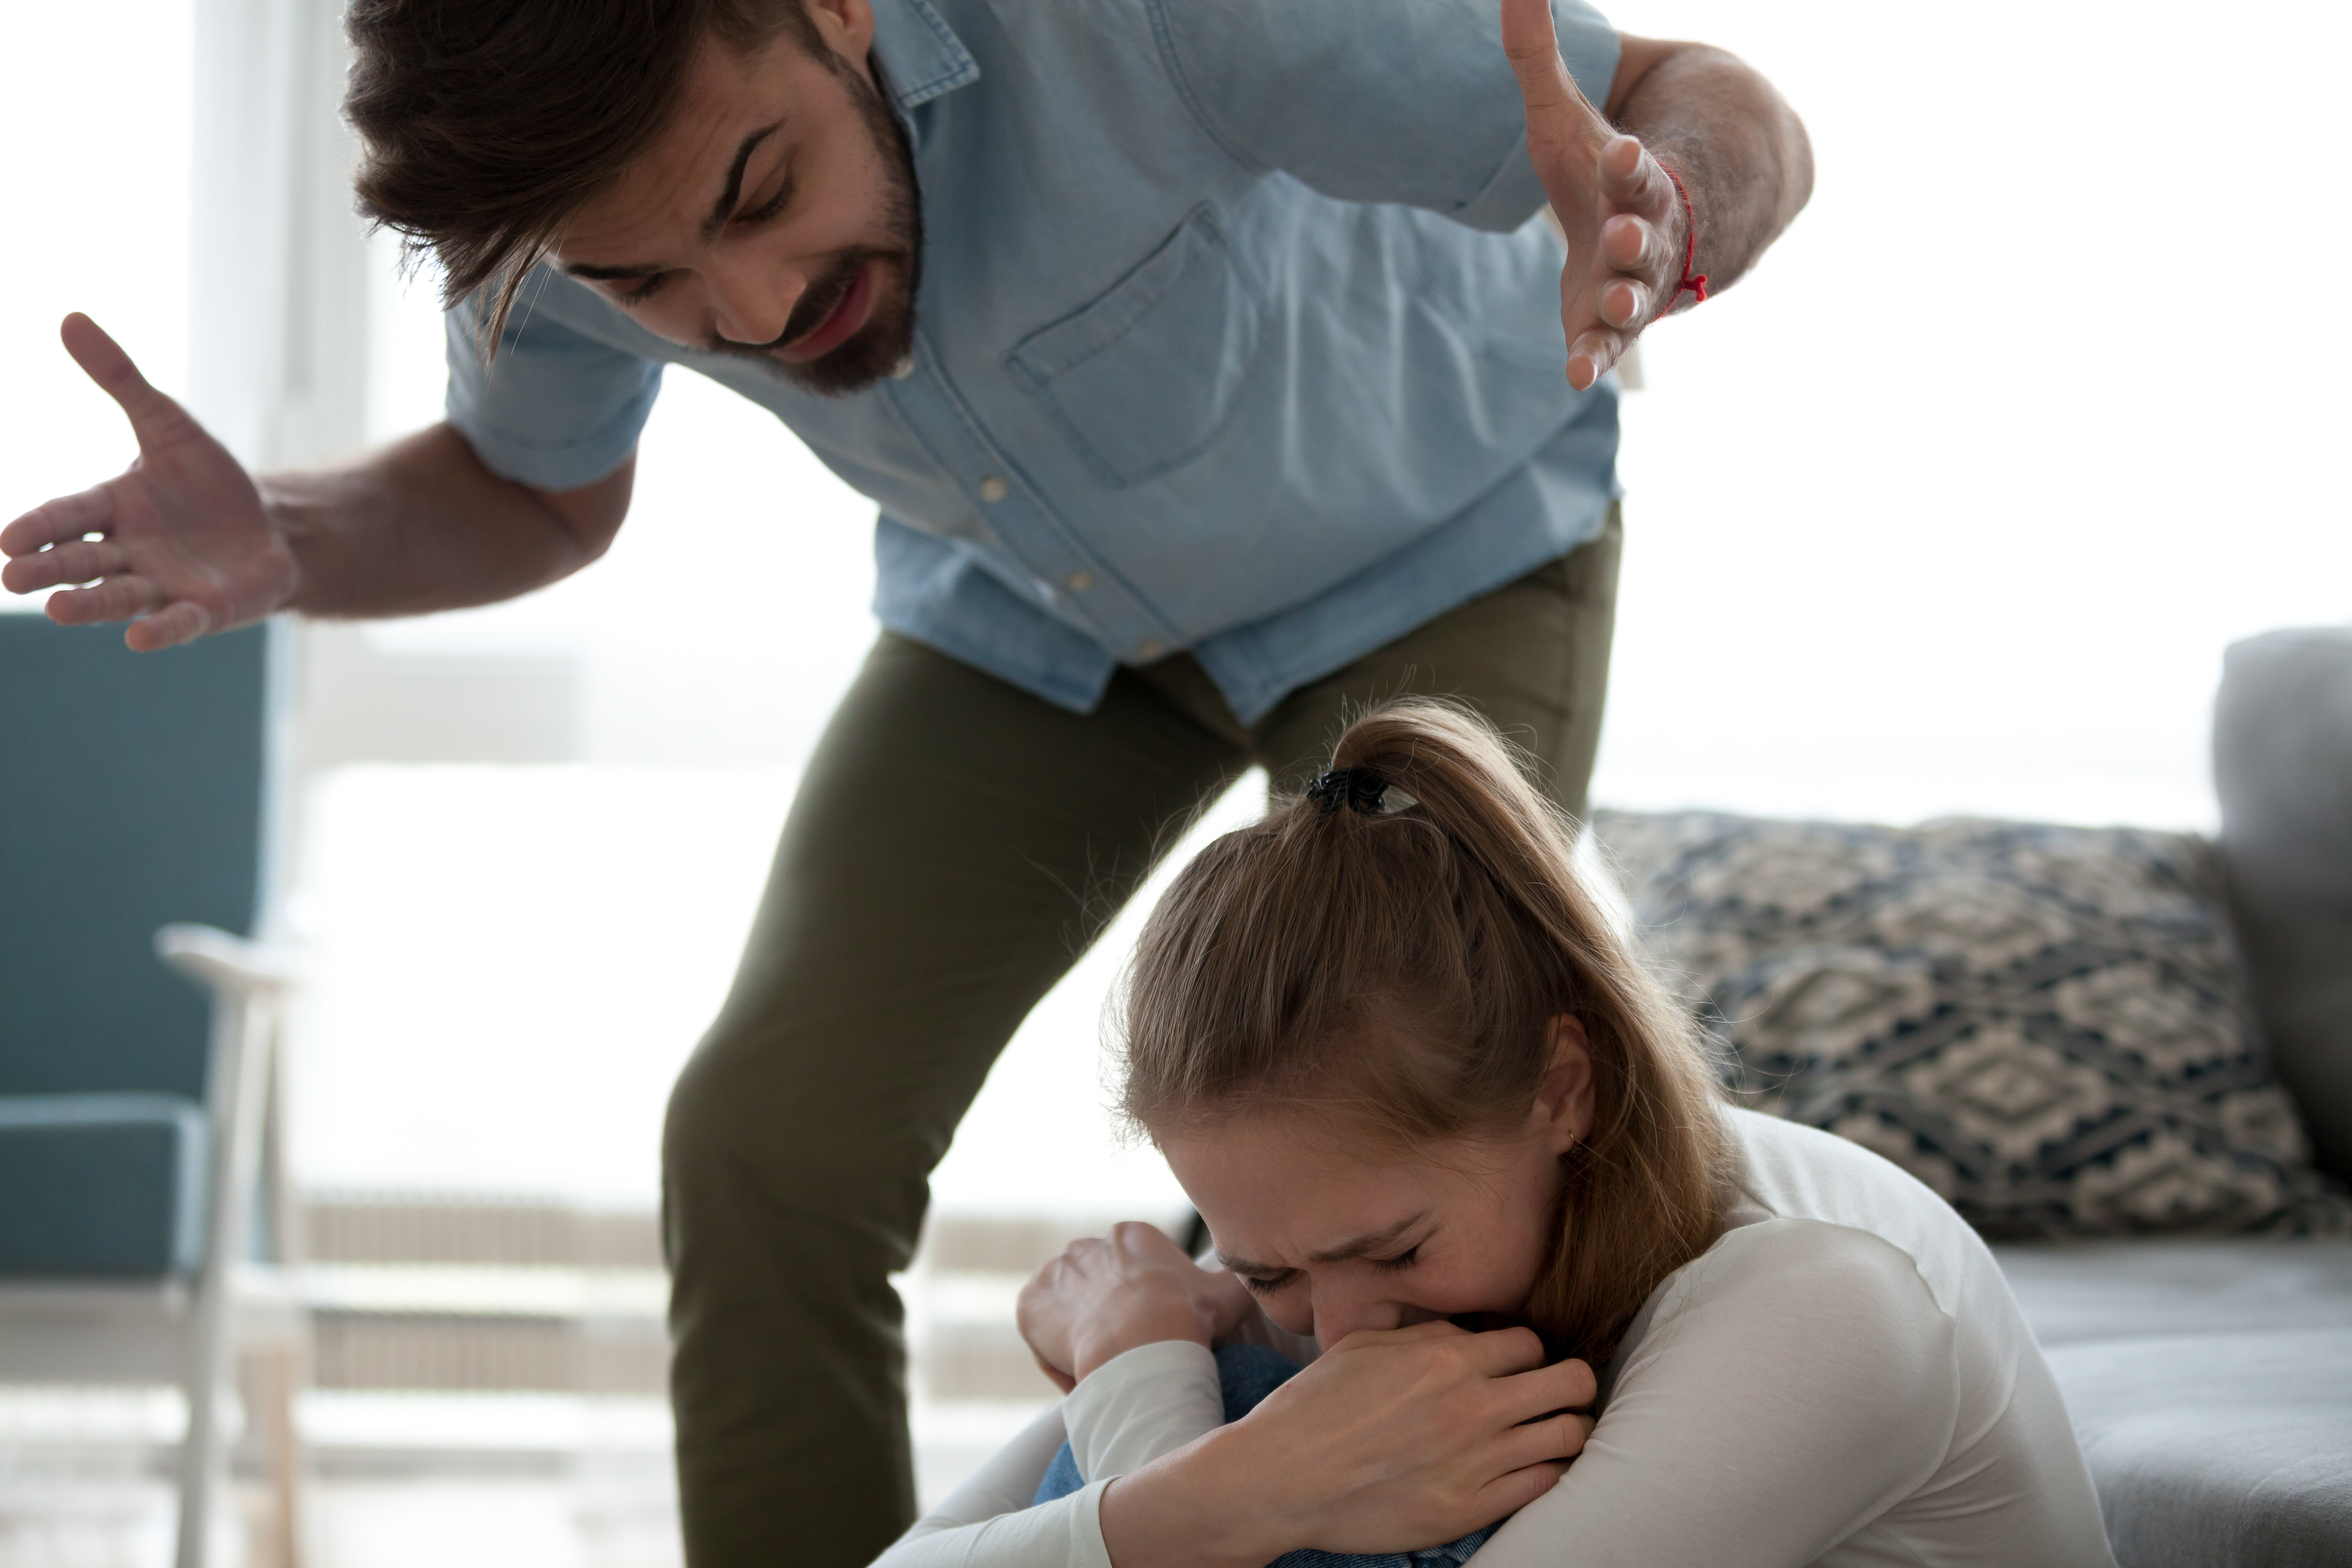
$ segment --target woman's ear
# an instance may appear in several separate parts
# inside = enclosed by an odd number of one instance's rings
[[[1593,1072],[1586,1033],[1580,1020],[1570,1015],[1556,1016],[1549,1024],[1550,1065],[1537,1097],[1533,1116],[1553,1155],[1563,1155],[1590,1134],[1594,1116]]]

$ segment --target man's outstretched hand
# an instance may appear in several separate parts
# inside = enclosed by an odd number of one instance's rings
[[[1559,54],[1549,0],[1501,0],[1502,41],[1523,92],[1530,159],[1569,243],[1570,257],[1562,279],[1563,322],[1569,345],[1568,379],[1579,391],[1589,387],[1618,361],[1645,324],[1674,309],[1689,234],[1687,215],[1669,176],[1637,138],[1618,133],[1580,90]]]
[[[291,600],[299,580],[295,556],[268,518],[255,483],[239,463],[173,400],[150,384],[123,350],[86,315],[68,315],[60,337],[79,365],[123,408],[138,442],[140,452],[126,473],[92,489],[43,503],[0,530],[0,552],[12,558],[0,573],[0,584],[17,595],[80,583],[47,600],[47,615],[63,626],[131,620],[124,640],[134,650],[153,651],[262,619]]]

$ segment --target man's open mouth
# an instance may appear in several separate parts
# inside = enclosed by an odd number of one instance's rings
[[[849,284],[831,310],[809,331],[769,352],[787,363],[804,363],[819,358],[856,334],[869,321],[879,293],[879,261],[870,257],[859,264]]]

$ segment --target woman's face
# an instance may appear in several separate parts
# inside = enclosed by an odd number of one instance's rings
[[[1556,1029],[1554,1068],[1522,1127],[1503,1136],[1441,1141],[1395,1152],[1349,1136],[1328,1119],[1276,1110],[1255,1112],[1198,1135],[1160,1139],[1170,1165],[1210,1227],[1220,1260],[1247,1284],[1274,1321],[1328,1348],[1357,1329],[1391,1329],[1467,1313],[1520,1315],[1549,1255],[1561,1173],[1560,1155],[1589,1132],[1591,1117],[1591,1069],[1580,1029],[1565,1018]]]

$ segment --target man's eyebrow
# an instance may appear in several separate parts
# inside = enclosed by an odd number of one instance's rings
[[[740,145],[730,165],[723,191],[702,226],[702,237],[707,240],[725,227],[740,198],[741,183],[751,156],[760,143],[781,129],[786,121],[781,120],[751,132]],[[656,264],[605,266],[585,263],[568,263],[562,268],[567,275],[587,280],[626,281],[647,279],[667,268]]]
[[[1390,1246],[1428,1218],[1425,1209],[1379,1231],[1355,1237],[1330,1248],[1309,1254],[1308,1262],[1327,1263],[1349,1260]],[[1230,1271],[1237,1275],[1272,1275],[1288,1271],[1282,1266],[1265,1264],[1222,1252],[1218,1254],[1219,1261]]]
[[[739,147],[730,169],[724,189],[702,227],[703,237],[708,240],[723,229],[730,218],[740,200],[741,184],[751,155],[760,143],[781,129],[785,121],[781,120],[750,133]]]
[[[632,280],[648,278],[664,269],[656,266],[604,267],[583,263],[566,263],[562,269],[569,276],[590,280]]]

